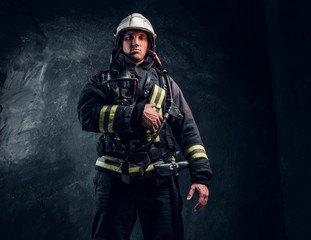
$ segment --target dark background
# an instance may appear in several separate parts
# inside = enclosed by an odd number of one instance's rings
[[[311,239],[310,208],[310,126],[311,115],[309,109],[310,81],[311,1],[251,1],[243,0],[197,1],[158,1],[50,0],[2,0],[0,4],[0,102],[1,106],[0,125],[0,239],[73,239],[77,240],[88,239],[92,214],[94,189],[92,183],[96,157],[95,144],[99,135],[82,131],[77,118],[76,107],[80,91],[89,77],[108,66],[113,40],[113,32],[122,19],[133,12],[140,12],[150,20],[158,35],[157,52],[164,66],[182,89],[195,117],[208,153],[215,176],[210,185],[210,199],[204,210],[196,213],[191,212],[196,201],[186,202],[186,196],[190,186],[188,173],[183,173],[180,179],[184,201],[184,218],[186,239],[256,239]],[[132,239],[142,239],[138,224],[133,233]]]

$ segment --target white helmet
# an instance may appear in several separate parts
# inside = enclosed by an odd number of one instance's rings
[[[153,28],[149,20],[142,15],[138,13],[134,13],[130,15],[123,19],[117,28],[114,35],[116,39],[115,40],[114,46],[115,48],[119,48],[121,43],[121,39],[120,38],[124,32],[125,31],[131,29],[143,30],[147,33],[150,44],[150,50],[154,51],[155,49],[155,40],[157,36],[155,33]]]

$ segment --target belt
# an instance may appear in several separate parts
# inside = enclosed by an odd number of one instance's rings
[[[108,156],[102,156],[104,157],[99,157],[96,162],[96,166],[113,171],[118,173],[122,173],[122,169],[121,168],[124,161],[123,159],[116,158]],[[133,163],[129,163],[128,168],[129,168],[129,172],[130,174],[135,173],[139,173],[140,169],[140,165],[138,165]],[[149,172],[154,170],[154,165],[164,163],[163,161],[158,161],[156,162],[152,163],[147,167],[148,168],[144,171]]]

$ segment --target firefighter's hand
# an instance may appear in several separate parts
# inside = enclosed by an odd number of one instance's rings
[[[198,202],[194,208],[194,212],[195,212],[201,209],[207,204],[209,193],[208,187],[206,185],[202,184],[199,184],[193,183],[187,197],[187,200],[190,200],[193,196],[194,193],[197,192],[199,196],[199,198]]]
[[[162,116],[153,109],[153,106],[154,108],[156,104],[154,103],[150,104],[146,104],[142,115],[142,126],[144,126],[153,132],[154,132],[160,127],[161,123],[163,120]]]

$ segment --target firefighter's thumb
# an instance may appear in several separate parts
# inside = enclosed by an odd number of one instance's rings
[[[195,191],[195,187],[196,186],[192,185],[187,197],[187,200],[190,200],[192,198]]]

